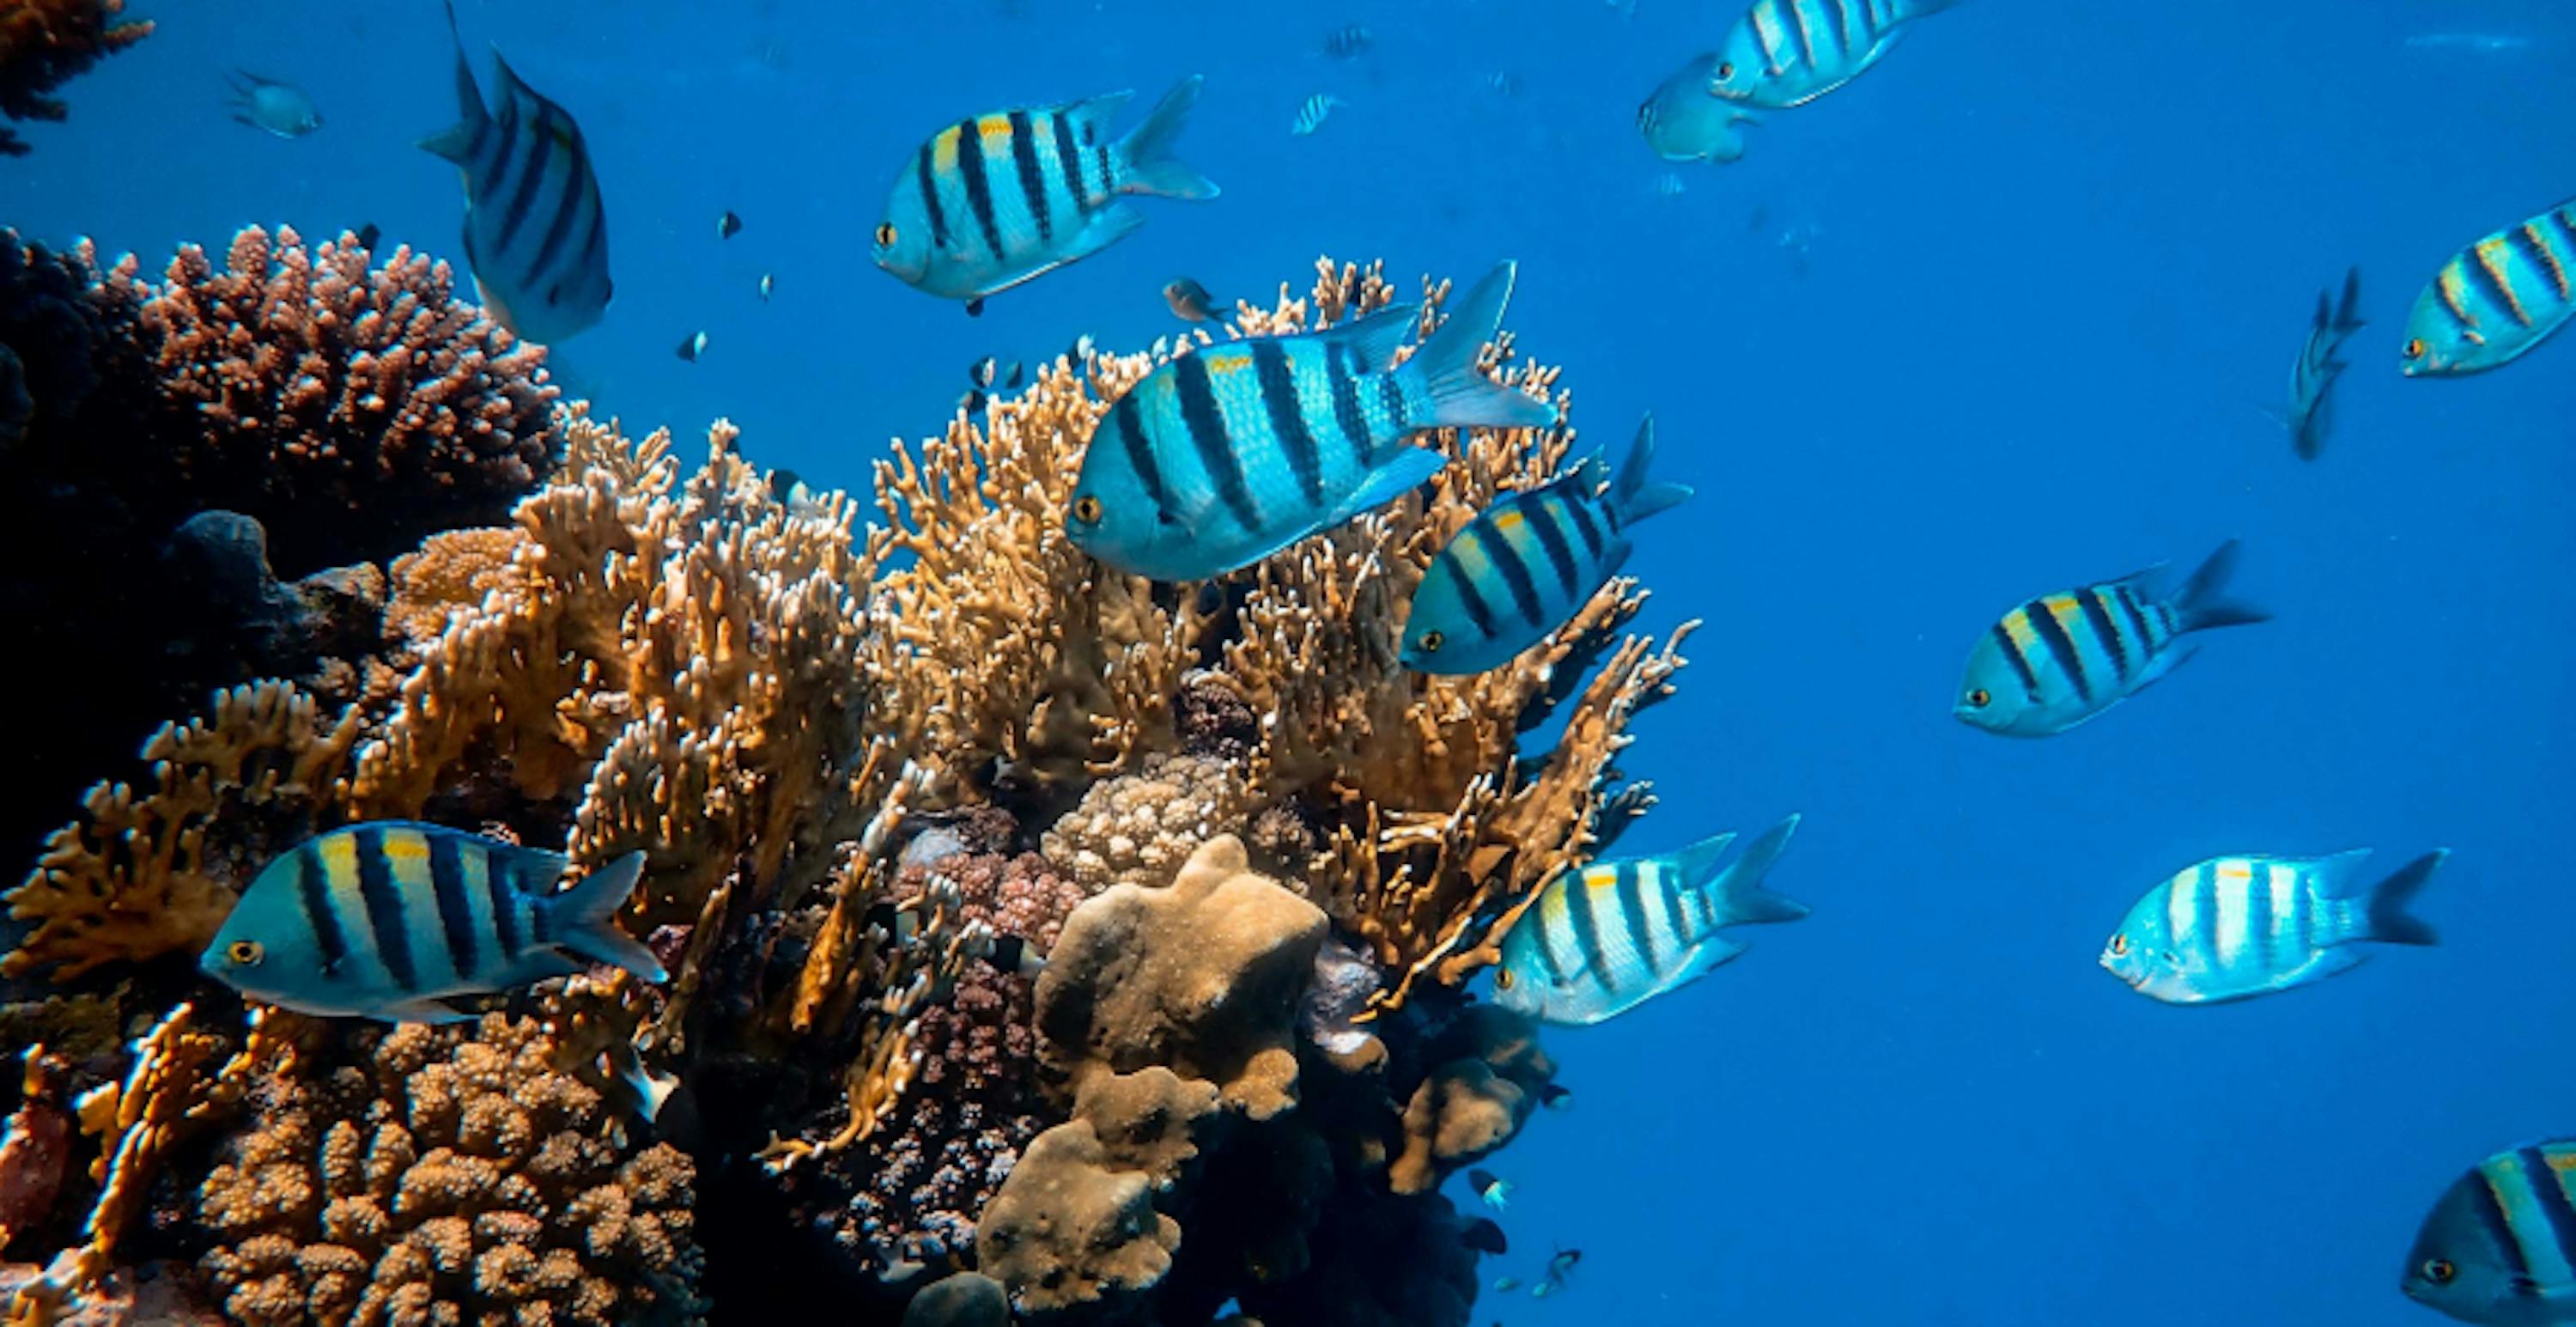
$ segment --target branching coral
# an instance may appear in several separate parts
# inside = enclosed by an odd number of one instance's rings
[[[125,0],[7,0],[0,4],[0,115],[23,121],[62,121],[68,113],[63,103],[46,94],[108,54],[127,48],[152,32],[154,24],[141,21],[119,21]],[[27,144],[7,128],[0,128],[0,155],[25,155]]]

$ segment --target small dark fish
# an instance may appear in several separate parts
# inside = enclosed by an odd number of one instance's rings
[[[699,359],[705,348],[708,340],[706,333],[700,331],[692,334],[681,342],[676,350],[677,357],[684,361],[695,362]]]
[[[731,210],[726,210],[721,216],[718,223],[719,239],[730,239],[742,230],[744,224],[738,214]]]
[[[372,250],[381,237],[381,228],[375,223],[364,223],[356,232],[356,239],[359,247]]]
[[[994,385],[999,376],[1000,363],[997,357],[988,355],[969,366],[969,382],[977,388],[988,389]]]
[[[1500,1226],[1490,1219],[1480,1217],[1466,1226],[1462,1234],[1462,1241],[1468,1249],[1499,1256],[1508,1252],[1506,1237]]]
[[[1507,1210],[1512,1184],[1482,1169],[1472,1169],[1468,1175],[1469,1184],[1484,1204],[1497,1211]]]
[[[971,415],[982,413],[987,405],[988,397],[982,388],[971,388],[959,398],[957,409],[964,414]]]
[[[1573,1095],[1569,1089],[1553,1083],[1542,1085],[1540,1092],[1541,1105],[1547,1109],[1559,1111],[1572,1109]]]
[[[1324,40],[1324,51],[1335,59],[1352,59],[1368,51],[1374,44],[1374,34],[1366,26],[1354,23],[1331,32]]]
[[[1097,353],[1096,337],[1086,332],[1078,335],[1070,347],[1068,353],[1069,359],[1078,366],[1086,362]]]
[[[774,294],[774,275],[765,272],[760,279],[758,286],[759,296],[764,303],[771,300]]]
[[[1180,277],[1167,284],[1162,292],[1171,310],[1176,316],[1191,322],[1208,322],[1220,319],[1219,303],[1202,284],[1189,277]]]
[[[1004,388],[1014,390],[1019,388],[1024,384],[1025,378],[1024,364],[1020,361],[1013,361],[1004,380]]]
[[[1584,1255],[1578,1247],[1559,1250],[1551,1259],[1548,1266],[1551,1277],[1560,1279],[1577,1265]]]
[[[238,70],[229,77],[233,94],[226,104],[236,122],[286,139],[300,138],[320,128],[323,120],[309,97],[297,87]]]

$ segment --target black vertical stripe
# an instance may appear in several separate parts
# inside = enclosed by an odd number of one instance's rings
[[[1636,861],[1631,859],[1618,862],[1614,874],[1614,888],[1618,893],[1624,922],[1631,934],[1631,941],[1648,973],[1660,973],[1663,961],[1656,951],[1651,928],[1645,909],[1645,901]]]
[[[532,289],[539,288],[569,239],[572,226],[588,193],[585,163],[576,149],[568,171],[566,185],[556,203],[553,215],[537,251],[524,272],[524,284]]]
[[[1556,940],[1556,928],[1543,894],[1535,908],[1536,936],[1539,962],[1551,985],[1563,984],[1568,975],[1558,963],[1555,950]],[[1561,891],[1580,887],[1579,876],[1566,875],[1553,887]]]
[[[969,120],[960,124],[957,154],[958,174],[965,190],[969,207],[989,250],[998,261],[1005,256],[977,121]]]
[[[438,911],[453,973],[461,979],[472,979],[479,965],[479,947],[470,899],[467,894],[461,853],[463,840],[454,834],[428,835],[431,874]]]
[[[1669,928],[1677,943],[1687,948],[1696,943],[1698,932],[1686,915],[1681,902],[1683,890],[1666,887],[1658,891]]]
[[[940,198],[933,163],[936,134],[920,148],[916,163],[916,185],[922,196],[931,232],[931,245],[934,250],[945,249],[949,243],[948,223]]]
[[[1166,490],[1159,468],[1159,460],[1142,426],[1140,418],[1141,409],[1137,393],[1131,390],[1119,400],[1110,412],[1110,424],[1118,436],[1130,468],[1143,488],[1150,507],[1159,512],[1165,507]]]
[[[1056,156],[1058,174],[1079,214],[1087,216],[1092,208],[1090,193],[1084,182],[1080,149],[1076,143],[1070,119],[1063,110],[1052,112],[1051,127]]]
[[[2569,295],[2563,284],[2570,276],[2541,241],[2536,227],[2522,226],[2511,229],[2507,234],[2508,244],[2522,254],[2526,262],[2536,271],[2551,281],[2551,289],[2559,300],[2566,300]]]
[[[2038,699],[2039,685],[2035,672],[2004,623],[1999,621],[1992,630],[2002,653],[2009,662],[2022,684],[2026,696],[2034,700]]]
[[[1841,0],[1824,0],[1824,6],[1830,18],[1834,33],[1836,55],[1841,60],[1848,60],[1855,52],[1849,27],[1849,20]]]
[[[2139,601],[2129,586],[2124,583],[2114,587],[2114,593],[2127,619],[2134,629],[2146,655],[2151,657],[2161,642],[2152,629]]]
[[[2098,586],[2081,592],[2078,597],[2085,611],[2086,620],[2105,651],[2113,660],[2117,680],[2126,681],[2130,674],[2128,654],[2119,631],[2110,614],[2106,595]]]
[[[1260,338],[1251,342],[1250,353],[1262,399],[1273,431],[1279,441],[1306,501],[1320,508],[1323,502],[1323,481],[1318,443],[1307,426],[1287,352],[1277,338]]]
[[[512,866],[518,892],[530,903],[527,910],[531,942],[538,947],[546,947],[554,942],[554,905],[560,897],[553,878],[534,881],[527,878],[525,871],[530,859],[523,858]]]
[[[1041,241],[1052,240],[1053,221],[1030,115],[1026,110],[1015,110],[1008,114],[1013,159],[1019,185],[1029,211],[1037,226]]]
[[[2089,705],[2094,695],[2075,643],[2067,634],[2043,601],[2034,600],[2024,607],[2025,616],[2033,630],[2074,684],[2081,699]]]
[[[2572,1204],[2548,1158],[2537,1146],[2521,1148],[2515,1154],[2535,1195],[2535,1207],[2562,1257],[2572,1266],[2576,1266],[2576,1204]]]
[[[504,210],[495,239],[496,252],[491,256],[499,261],[510,251],[513,242],[535,203],[538,183],[543,178],[552,147],[551,110],[541,106],[528,135],[528,146],[518,179]]]
[[[2547,214],[2558,230],[2566,239],[2571,246],[2571,252],[2576,252],[2576,208],[2566,208],[2553,211]]]
[[[1468,537],[1467,531],[1462,531],[1449,548],[1443,548],[1434,561],[1446,567],[1449,578],[1457,587],[1462,606],[1481,637],[1490,638],[1495,634],[1492,610],[1456,553],[1455,543]]]
[[[495,129],[490,145],[492,161],[478,168],[475,182],[476,201],[498,203],[506,183],[517,139],[518,108],[516,99],[505,92],[502,101],[502,114],[495,122]]]
[[[1606,535],[1593,511],[1593,505],[1588,495],[1561,495],[1558,500],[1571,517],[1578,534],[1583,540],[1589,565],[1598,566],[1606,544]]]
[[[2219,886],[2217,869],[2214,864],[2203,864],[2194,886],[2194,937],[2199,955],[2212,971],[2218,968]]]
[[[2510,1276],[2527,1279],[2531,1271],[2528,1262],[2495,1189],[2494,1183],[2482,1165],[2472,1177],[2476,1191],[2473,1206],[2480,1223],[2504,1260],[2506,1270]]]
[[[1326,374],[1330,386],[1335,420],[1358,470],[1368,470],[1373,449],[1367,420],[1359,398],[1358,381],[1365,371],[1357,349],[1340,340],[1326,342]]]
[[[385,849],[385,830],[364,825],[354,831],[354,852],[360,896],[380,961],[397,989],[410,993],[420,988],[407,933],[403,895],[394,883]]]
[[[2483,247],[2473,247],[2463,265],[2477,277],[2479,285],[2489,294],[2495,307],[2514,319],[2523,327],[2531,326],[2534,320],[2513,289],[2507,283],[2502,274],[2492,269]]]
[[[1488,522],[1481,519],[1462,531],[1461,538],[1474,537],[1487,559],[1501,574],[1508,590],[1524,621],[1533,624],[1544,622],[1543,611],[1530,570],[1510,541],[1492,528]]]
[[[1413,431],[1407,415],[1402,385],[1396,373],[1388,372],[1375,376],[1381,407],[1395,432],[1394,436],[1399,439]],[[1372,437],[1372,457],[1374,459],[1376,438]]]
[[[470,848],[481,858],[485,879],[486,897],[502,958],[514,962],[523,950],[519,913],[522,903],[507,856],[478,843]]]
[[[326,864],[313,841],[308,841],[293,854],[299,902],[322,959],[322,974],[327,977],[337,975],[349,952],[347,936],[331,897]]]
[[[2246,913],[2246,944],[2259,952],[2254,967],[2268,975],[2272,973],[2273,939],[2272,893],[2269,870],[2266,866],[2249,889]]]
[[[1542,496],[1537,498],[1524,498],[1517,505],[1539,540],[1555,573],[1562,596],[1561,602],[1570,606],[1580,593],[1580,575],[1572,550],[1565,537],[1555,505]]]
[[[1603,952],[1598,920],[1593,910],[1593,895],[1598,892],[1577,878],[1569,898],[1567,910],[1584,973],[1594,978],[1605,991],[1617,992]]]
[[[1206,359],[1212,350],[1183,356],[1172,362],[1184,428],[1222,501],[1245,532],[1261,530],[1260,513],[1249,490],[1238,453],[1232,445],[1216,401]]]
[[[1104,144],[1097,147],[1094,152],[1099,179],[1098,198],[1103,204],[1118,192],[1118,186],[1114,160],[1109,146]]]

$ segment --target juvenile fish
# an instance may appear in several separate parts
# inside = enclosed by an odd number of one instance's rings
[[[1467,1177],[1469,1185],[1483,1204],[1494,1211],[1500,1212],[1508,1210],[1510,1194],[1514,1186],[1510,1182],[1480,1168],[1469,1170]]]
[[[1198,282],[1192,278],[1180,277],[1167,284],[1162,292],[1170,309],[1177,316],[1190,322],[1207,322],[1222,319],[1220,303]]]
[[[2268,621],[2266,611],[2219,597],[2235,567],[2239,545],[2233,539],[2216,550],[2170,599],[2155,589],[2161,568],[2034,599],[2006,613],[1972,650],[1953,715],[1970,725],[2005,736],[2040,737],[2064,732],[2151,685],[2192,656],[2193,648],[2177,645],[2181,637],[2199,630]]]
[[[1806,103],[1849,82],[1885,58],[1914,21],[1951,7],[1961,0],[1756,0],[1727,36],[1708,86],[1712,95],[1737,104],[1784,110]]]
[[[1365,25],[1351,24],[1335,30],[1327,35],[1324,41],[1325,53],[1337,59],[1352,59],[1368,51],[1375,44],[1374,34]]]
[[[2452,1183],[2426,1217],[2410,1252],[2400,1288],[2410,1298],[2460,1321],[2499,1327],[2524,1327],[2576,1323],[2576,1138],[2560,1138],[2496,1153]]]
[[[1649,414],[1615,480],[1605,486],[1600,457],[1588,455],[1571,473],[1538,489],[1504,495],[1467,524],[1436,554],[1413,597],[1400,654],[1403,664],[1423,673],[1470,675],[1503,666],[1562,626],[1619,570],[1633,549],[1626,531],[1638,521],[1672,507],[1692,494],[1688,486],[1648,481],[1655,436]]]
[[[1587,1025],[1602,1022],[1664,993],[1680,988],[1742,953],[1746,947],[1717,934],[1722,928],[1745,923],[1790,921],[1809,915],[1806,906],[1762,888],[1763,878],[1787,845],[1800,818],[1793,814],[1763,834],[1721,868],[1736,835],[1725,833],[1661,856],[1600,862],[1556,877],[1524,912],[1503,941],[1495,990],[1497,1003],[1550,1024]]]
[[[422,142],[421,147],[461,168],[468,200],[462,239],[480,299],[496,320],[515,334],[540,343],[557,343],[599,322],[613,296],[604,206],[582,135],[572,116],[523,82],[495,50],[500,109],[497,115],[487,112],[458,39],[455,77],[462,116],[457,125]]]
[[[684,338],[675,351],[677,358],[685,362],[697,362],[709,342],[705,331],[697,331]]]
[[[1388,366],[1418,318],[1414,306],[1394,307],[1342,327],[1298,336],[1256,338],[1201,348],[1160,365],[1115,402],[1092,433],[1066,519],[1074,544],[1128,574],[1169,581],[1204,579],[1253,564],[1290,544],[1389,502],[1427,480],[1446,463],[1442,453],[1409,444],[1421,430],[1448,427],[1537,428],[1556,420],[1553,405],[1487,378],[1476,361],[1495,335],[1512,291],[1516,267],[1507,261],[1485,276],[1400,368]]]
[[[2099,957],[2102,966],[2143,994],[2166,1003],[2195,1004],[2237,1000],[2289,989],[2346,972],[2369,957],[2356,940],[2428,946],[2437,940],[2433,929],[2404,910],[2448,855],[2437,849],[2367,888],[2360,872],[2371,851],[2363,849],[2324,858],[2220,857],[2189,867],[2152,889],[2134,905]]]
[[[2366,324],[2357,316],[2358,268],[2349,269],[2339,306],[2335,303],[2332,290],[2321,291],[2310,333],[2293,368],[2289,403],[2283,422],[2301,459],[2315,460],[2331,427],[2331,391],[2349,363],[2338,356],[2344,343]]]
[[[1135,194],[1197,200],[1218,197],[1219,187],[1169,153],[1199,95],[1204,78],[1194,75],[1178,83],[1133,130],[1113,140],[1105,128],[1134,94],[1124,91],[1057,106],[999,111],[963,120],[929,137],[894,183],[873,238],[876,265],[908,284],[935,296],[966,301],[969,314],[981,312],[984,298],[1094,254],[1134,231],[1145,219],[1124,197]]]
[[[450,997],[495,992],[580,971],[591,963],[611,963],[655,983],[667,978],[655,955],[619,930],[613,916],[638,883],[645,855],[637,851],[590,873],[559,894],[553,887],[567,864],[562,854],[532,850],[434,825],[386,820],[351,826],[316,837],[271,862],[249,885],[200,960],[202,971],[252,998],[310,1014],[435,1022],[469,1017],[441,1002]]]
[[[2576,312],[2576,198],[2485,238],[2450,259],[2420,295],[2409,317],[2401,367],[2406,376],[2459,376],[2491,370],[2519,357],[2563,327]]]
[[[319,129],[324,121],[309,96],[297,87],[236,69],[229,77],[232,94],[226,103],[235,121],[288,140],[301,137]]]
[[[1739,126],[1760,122],[1735,103],[1718,98],[1708,91],[1723,57],[1712,51],[1694,57],[1662,82],[1638,108],[1637,124],[1648,145],[1663,160],[1680,162],[1703,161],[1724,164],[1741,159],[1747,147]]]
[[[720,240],[728,240],[741,231],[743,227],[742,219],[733,211],[729,209],[722,213],[718,221],[717,230]]]
[[[1334,108],[1349,104],[1332,94],[1319,93],[1309,97],[1301,106],[1289,125],[1292,136],[1309,136],[1316,132],[1325,122]]]

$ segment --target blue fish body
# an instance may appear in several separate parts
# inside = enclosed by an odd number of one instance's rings
[[[2429,945],[2436,941],[2432,929],[2403,910],[2448,856],[2437,849],[2365,889],[2361,872],[2368,849],[2323,858],[2218,857],[2187,868],[2149,891],[2134,905],[2100,956],[2100,964],[2144,995],[2169,1004],[2203,1004],[2245,999],[2313,983],[2349,970],[2368,957],[2355,941]]]
[[[1387,366],[1417,319],[1413,306],[1387,309],[1341,328],[1291,337],[1259,338],[1198,348],[1156,368],[1113,403],[1093,432],[1068,510],[1066,527],[1075,545],[1119,571],[1166,581],[1203,579],[1248,566],[1303,538],[1347,521],[1424,483],[1446,463],[1442,454],[1409,444],[1417,431],[1442,427],[1541,428],[1556,419],[1551,404],[1489,379],[1476,366],[1480,351],[1496,332],[1512,288],[1514,268],[1505,262],[1488,275],[1400,368]]]
[[[1731,103],[1773,109],[1786,109],[1806,103],[1851,81],[1883,59],[1903,36],[1909,23],[1960,2],[1956,0],[1756,0],[1729,33],[1708,85],[1712,94]]]
[[[2576,1138],[2559,1138],[2499,1152],[2453,1182],[2427,1216],[2410,1251],[2400,1288],[2408,1297],[2460,1321],[2495,1327],[2532,1327],[2576,1323]]]
[[[462,241],[480,299],[497,321],[517,335],[542,344],[558,343],[598,323],[613,296],[605,209],[584,139],[573,117],[520,79],[495,49],[499,112],[486,110],[459,41],[455,72],[461,114],[460,123],[420,144],[424,149],[460,167],[467,198]]]
[[[1737,104],[1718,98],[1710,89],[1723,56],[1712,51],[1696,56],[1669,77],[1640,106],[1637,113],[1638,128],[1655,155],[1670,162],[1705,161],[1722,164],[1741,159],[1747,147],[1739,126],[1759,121]]]
[[[286,139],[300,138],[321,128],[322,118],[308,95],[294,86],[238,70],[231,77],[233,95],[227,104],[237,122]]]
[[[2170,599],[2155,590],[2156,569],[2035,599],[2006,613],[1973,647],[1953,715],[1975,727],[2006,736],[2041,737],[2064,732],[2153,684],[2189,657],[2191,649],[2176,642],[2195,630],[2268,621],[2264,611],[2220,597],[2236,561],[2238,544],[2232,540],[2214,552]]]
[[[1762,880],[1797,828],[1794,814],[1768,830],[1728,863],[1723,859],[1736,836],[1726,832],[1667,855],[1600,862],[1557,876],[1527,908],[1502,941],[1495,997],[1497,1003],[1543,1022],[1573,1026],[1599,1023],[1695,980],[1742,953],[1745,947],[1717,933],[1736,924],[1795,920],[1809,914],[1805,906],[1762,888]]]
[[[274,860],[255,877],[200,960],[202,971],[252,998],[307,1013],[404,1021],[453,1021],[467,1016],[440,1002],[448,997],[493,992],[579,971],[592,962],[612,963],[656,983],[667,975],[652,953],[619,930],[612,917],[638,882],[644,855],[635,852],[589,874],[561,894],[552,889],[566,862],[560,854],[531,850],[436,825],[391,821],[354,825],[319,836]]]
[[[892,186],[874,238],[874,261],[884,270],[927,294],[969,302],[970,313],[989,294],[1023,283],[1101,250],[1143,224],[1144,216],[1123,199],[1138,194],[1187,199],[1214,199],[1219,187],[1168,154],[1199,94],[1204,78],[1194,75],[1175,86],[1137,127],[1113,141],[1106,127],[1133,94],[1123,91],[1059,106],[1001,111],[975,116],[941,130],[920,146]]]
[[[1647,416],[1615,483],[1603,492],[1598,457],[1588,457],[1573,472],[1537,490],[1505,495],[1471,521],[1436,554],[1412,599],[1400,654],[1404,665],[1426,673],[1464,675],[1503,666],[1562,626],[1618,571],[1631,551],[1628,527],[1689,497],[1690,488],[1647,481],[1654,443],[1652,416]]]
[[[2289,405],[2283,421],[2300,458],[2314,460],[2320,453],[2332,423],[2332,388],[2350,364],[2339,357],[2343,344],[2366,324],[2357,316],[2358,267],[2349,270],[2338,307],[2331,291],[2321,292],[2310,332],[2293,367]]]
[[[2410,315],[2400,368],[2408,376],[2460,376],[2494,369],[2530,351],[2576,316],[2576,199],[2482,239],[2449,260],[2420,295]]]

